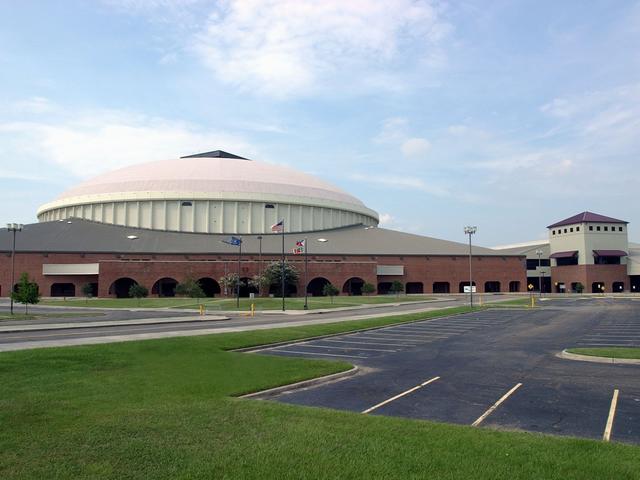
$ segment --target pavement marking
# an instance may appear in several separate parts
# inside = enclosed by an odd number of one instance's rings
[[[299,354],[316,356],[319,355],[336,357],[357,358],[366,358],[366,357],[351,355],[328,354],[324,353],[316,352],[307,352],[287,350],[277,350],[273,349],[272,351],[276,352],[287,353]]]
[[[442,332],[444,331],[454,333],[461,333],[469,331],[469,328],[461,329],[463,328],[445,327],[396,327],[393,331],[403,331],[426,332]]]
[[[614,389],[612,400],[606,425],[603,436],[603,441],[610,442],[610,438],[614,420],[616,410],[619,391],[618,389]]]
[[[370,345],[396,346],[402,346],[406,344],[383,343],[379,342],[361,342],[357,341],[337,340],[323,340],[324,342],[339,343],[353,344]]]
[[[358,350],[367,351],[388,352],[392,353],[397,351],[396,350],[382,349],[374,349],[358,347],[351,348],[334,346],[319,345],[301,344],[297,345],[306,348],[322,348],[328,350],[334,349],[341,350]]]
[[[411,393],[441,378],[437,376],[416,386],[397,395],[375,405],[361,412],[363,414],[367,414],[395,400]]]
[[[389,333],[386,333],[382,334],[377,334],[375,335],[380,335],[396,337],[413,338],[433,338],[433,336],[427,335],[417,335],[401,334]]]
[[[504,395],[482,415],[476,420],[472,424],[474,427],[479,425],[492,413],[510,396],[520,387],[522,386],[522,383],[518,383]]]

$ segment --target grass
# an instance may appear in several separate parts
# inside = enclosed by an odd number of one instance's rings
[[[498,431],[287,405],[271,402],[237,399],[232,396],[348,369],[347,363],[237,353],[226,350],[273,341],[289,340],[336,331],[383,324],[384,319],[250,332],[77,347],[0,353],[0,479],[26,478],[147,479],[201,478],[294,479],[336,478],[539,479],[639,478],[640,451],[637,447],[576,439]],[[386,319],[386,323],[412,320],[419,316],[407,315]]]
[[[530,307],[531,303],[531,299],[528,297],[519,298],[510,300],[502,301],[498,303],[491,303],[490,305],[492,308],[497,307],[510,307],[517,306],[526,307]],[[536,297],[536,304],[538,300]]]
[[[640,359],[640,347],[599,347],[597,348],[575,348],[567,349],[567,352],[576,354],[611,358],[626,359]]]
[[[170,298],[147,298],[138,300],[127,298],[103,298],[85,299],[43,300],[40,304],[73,307],[134,308],[192,308],[197,309],[199,304],[203,304],[210,310],[236,310],[236,298],[208,298],[199,300],[190,298],[174,297]],[[309,297],[308,304],[310,309],[322,309],[375,304],[398,303],[417,301],[432,300],[434,297],[424,296],[402,296],[338,296],[331,299],[327,297]],[[249,311],[251,303],[255,304],[257,310],[276,310],[281,308],[282,304],[281,298],[240,298],[240,310]],[[285,299],[286,308],[292,310],[302,310],[304,305],[304,298],[294,297]]]
[[[80,317],[84,317],[89,315],[93,316],[100,315],[105,315],[102,313],[74,313],[76,312],[68,313],[39,313],[30,313],[26,314],[22,313],[14,313],[14,315],[2,313],[0,315],[0,321],[5,320],[32,320],[36,319],[59,318]]]

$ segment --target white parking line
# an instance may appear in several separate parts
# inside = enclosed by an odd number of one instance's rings
[[[404,331],[427,332],[437,332],[444,331],[456,333],[460,333],[464,332],[469,331],[469,328],[465,328],[445,327],[397,327],[392,330],[397,331],[399,330]]]
[[[318,345],[302,344],[298,345],[307,348],[322,348],[326,350],[336,349],[341,350],[352,350],[367,351],[388,352],[392,353],[397,351],[396,350],[382,349],[374,349],[359,347],[354,347],[354,348],[334,346]]]
[[[619,391],[618,389],[614,389],[613,395],[611,403],[608,417],[605,429],[603,436],[603,440],[608,442],[610,439],[612,429],[615,416]]]
[[[500,404],[501,404],[520,387],[522,386],[522,383],[518,383],[502,397],[474,422],[473,421],[472,426],[477,426],[481,424],[489,415],[495,411]]]
[[[417,341],[413,341],[393,339],[384,338],[376,337],[357,337],[365,340],[374,340],[372,341],[382,340],[390,345],[405,346],[414,346],[422,344],[426,342]],[[387,343],[389,342],[396,342],[394,343]]]
[[[401,334],[389,333],[386,333],[382,334],[375,334],[377,335],[381,335],[395,337],[416,338],[433,338],[433,336],[427,335],[419,335]]]
[[[376,342],[360,342],[356,341],[336,340],[323,340],[324,342],[339,343],[356,344],[369,345],[398,346],[402,346],[403,344],[386,343]]]
[[[287,350],[276,350],[274,349],[271,351],[285,353],[299,354],[317,356],[317,355],[337,357],[356,358],[366,358],[366,357],[351,355],[328,354],[324,353],[316,352],[307,352]]]
[[[361,412],[363,414],[367,414],[395,400],[411,393],[439,379],[441,377],[437,376],[416,386],[397,395],[375,405]]]

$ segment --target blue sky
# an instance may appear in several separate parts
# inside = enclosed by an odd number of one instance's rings
[[[283,0],[170,0],[36,1],[0,2],[0,221],[34,222],[36,209],[82,179],[124,165],[217,149],[297,168],[319,176],[352,193],[381,214],[383,226],[464,242],[463,225],[478,225],[477,242],[488,246],[545,238],[547,224],[587,209],[630,221],[630,239],[640,241],[638,198],[640,145],[640,1],[541,1]]]

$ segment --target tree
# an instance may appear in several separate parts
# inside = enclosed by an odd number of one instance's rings
[[[236,294],[236,290],[238,285],[238,273],[230,273],[220,278],[219,282],[222,288],[225,295]],[[240,286],[241,288],[244,282],[240,282]]]
[[[401,281],[396,280],[394,281],[393,281],[389,290],[391,292],[396,294],[396,296],[399,296],[399,293],[404,291],[404,286]]]
[[[248,286],[257,289],[260,295],[262,296],[264,292],[268,291],[268,288],[270,284],[270,279],[266,275],[262,274],[263,275],[254,275],[248,282]]]
[[[140,284],[134,283],[130,288],[128,293],[129,297],[137,299],[138,306],[140,306],[140,299],[148,296],[148,289]]]
[[[331,301],[332,304],[333,302],[333,298],[334,296],[339,294],[339,289],[332,284],[330,283],[326,283],[323,288],[322,292],[324,296],[329,296]]]
[[[576,293],[581,294],[582,294],[584,290],[584,285],[581,283],[579,282],[575,285],[575,289]]]
[[[87,304],[89,299],[93,297],[93,285],[89,283],[87,283],[82,285],[81,290],[82,294],[85,296],[86,302]]]
[[[191,298],[195,298],[199,299],[205,296],[204,292],[198,281],[197,281],[192,278],[188,277],[182,282],[176,285],[175,291],[176,295],[186,296]]]
[[[365,295],[369,295],[375,292],[376,290],[375,286],[373,284],[369,283],[364,283],[362,287],[362,291]]]
[[[28,314],[28,304],[37,304],[40,300],[39,288],[36,282],[31,282],[27,273],[22,273],[19,281],[17,285],[16,291],[12,292],[11,295],[14,301],[18,303],[23,303],[25,306],[25,314]]]
[[[273,262],[268,265],[264,272],[264,276],[268,279],[268,285],[274,288],[278,296],[282,295],[281,289],[282,277],[282,262],[278,261],[277,262]],[[290,291],[291,286],[295,286],[298,282],[299,276],[298,272],[295,267],[287,262],[284,262],[285,290],[285,296]]]

